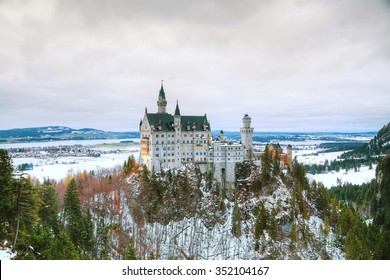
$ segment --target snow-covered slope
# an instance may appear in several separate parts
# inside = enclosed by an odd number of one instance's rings
[[[317,215],[319,211],[303,191],[304,204],[308,213],[304,214],[300,212],[298,204],[293,197],[293,187],[285,184],[279,176],[270,186],[264,188],[259,194],[250,190],[250,184],[241,187],[228,199],[220,195],[219,185],[214,182],[210,185],[204,177],[200,177],[193,167],[186,170],[190,179],[190,186],[186,195],[192,197],[186,205],[178,205],[176,199],[188,201],[183,192],[174,199],[172,194],[180,191],[166,181],[165,176],[160,182],[164,187],[160,200],[156,201],[145,200],[141,177],[136,175],[128,178],[128,192],[124,210],[127,216],[123,221],[122,227],[132,236],[141,258],[147,258],[152,254],[159,259],[315,259],[344,259],[345,255],[338,243],[332,228],[327,230],[323,220]],[[254,235],[256,223],[258,218],[260,205],[264,205],[267,215],[266,227],[258,239]],[[239,211],[240,234],[233,233],[234,214],[235,204]],[[272,214],[275,219],[277,230],[276,237],[272,232]],[[193,194],[200,191],[199,196]],[[151,208],[154,212],[150,217]],[[294,233],[291,231],[294,223]]]

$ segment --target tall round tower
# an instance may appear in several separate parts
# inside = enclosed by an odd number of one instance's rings
[[[241,141],[244,146],[244,158],[245,160],[249,160],[253,159],[253,146],[252,141],[254,128],[251,128],[251,119],[248,114],[245,114],[242,120],[243,120],[243,126],[240,130],[241,136]]]

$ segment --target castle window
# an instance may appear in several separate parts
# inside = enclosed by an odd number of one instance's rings
[[[156,154],[156,157],[159,157],[159,154]]]
[[[159,136],[159,134],[156,134],[156,138],[160,137]]]
[[[172,162],[175,162],[175,159],[172,159]]]

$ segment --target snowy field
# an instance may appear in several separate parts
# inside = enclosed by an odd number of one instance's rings
[[[313,175],[309,174],[307,175],[309,179],[315,180],[323,183],[325,187],[330,188],[333,186],[337,186],[338,179],[340,179],[342,184],[347,183],[358,184],[367,183],[371,181],[371,180],[375,178],[375,173],[376,165],[373,165],[373,169],[371,170],[366,166],[360,168],[361,171],[355,172],[351,169],[348,173],[343,170],[339,172],[330,172],[326,174],[319,174]]]
[[[338,185],[337,183],[338,179],[341,180],[341,185],[348,182],[354,184],[360,184],[369,182],[375,178],[375,173],[376,165],[373,165],[373,167],[370,171],[368,166],[362,166],[358,172],[354,172],[354,170],[350,170],[347,172],[344,170],[340,170],[340,172],[329,172],[325,174],[318,174],[314,175],[308,174],[308,178],[312,180],[323,183],[325,187],[330,188]],[[293,157],[297,157],[298,162],[305,164],[324,164],[327,159],[330,162],[337,159],[343,152],[338,152],[326,153],[320,152],[324,150],[312,149],[314,150],[304,150],[294,151]]]
[[[33,158],[13,158],[12,161],[15,167],[23,163],[32,163],[34,166],[33,170],[22,171],[43,183],[44,178],[48,178],[60,181],[69,175],[70,175],[85,171],[89,172],[93,170],[97,171],[101,169],[107,169],[123,166],[124,161],[131,155],[133,155],[137,161],[139,158],[139,145],[132,145],[121,147],[119,149],[124,151],[117,153],[109,153],[110,150],[117,150],[118,148],[114,148],[109,144],[116,144],[122,141],[128,141],[130,140],[139,143],[139,139],[108,139],[104,140],[57,141],[48,142],[26,143],[0,144],[0,148],[14,148],[47,147],[65,145],[76,145],[91,146],[100,144],[99,149],[109,152],[98,157],[63,157],[43,159]],[[108,145],[105,149],[104,145]]]
[[[89,157],[60,157],[53,160],[44,160],[32,158],[19,158],[13,159],[13,164],[16,166],[22,163],[34,163],[34,169],[32,170],[22,171],[25,173],[43,182],[44,177],[60,181],[67,176],[85,171],[89,172],[93,170],[96,171],[109,168],[122,167],[125,160],[126,160],[132,153],[137,160],[139,156],[139,151],[135,152],[128,151],[128,153],[114,154],[104,154],[97,158]]]
[[[323,153],[323,149],[314,149],[312,150],[304,150],[294,151],[293,154],[293,159],[296,155],[298,162],[305,164],[324,164],[326,159],[330,162],[336,159],[342,154],[345,152],[341,152]]]

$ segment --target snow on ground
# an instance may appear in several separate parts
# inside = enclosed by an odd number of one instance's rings
[[[93,158],[95,157],[61,157],[54,159],[49,159],[45,160],[32,158],[17,158],[13,159],[14,166],[24,163],[34,163],[34,169],[23,172],[38,179],[43,182],[44,178],[48,178],[56,180],[63,180],[67,175],[79,173],[85,170],[88,172],[94,170],[96,171],[100,169],[112,168],[120,166],[120,168],[132,153],[137,161],[139,157],[139,152],[127,152],[129,153],[107,154],[102,154],[101,157]]]
[[[132,154],[136,160],[139,160],[139,145],[135,145],[133,146],[123,147],[119,148],[124,151],[120,153],[111,153],[103,154],[99,157],[63,157],[43,159],[33,158],[13,158],[12,161],[15,167],[23,163],[32,163],[34,166],[33,170],[28,170],[23,172],[43,182],[44,178],[48,178],[59,181],[65,178],[69,175],[85,171],[89,172],[93,170],[96,171],[100,169],[107,169],[123,166],[124,161]],[[115,139],[93,140],[79,140],[39,142],[25,143],[0,144],[0,148],[6,149],[11,148],[47,147],[66,145],[76,145],[91,146],[101,144],[99,149],[108,151],[111,149],[118,149],[109,145],[112,144],[116,144],[125,141],[134,141],[135,143],[139,143],[139,138],[133,139]]]
[[[361,171],[355,172],[351,169],[348,173],[343,170],[339,172],[329,172],[325,174],[317,174],[315,175],[307,174],[308,178],[323,183],[325,187],[329,188],[333,186],[338,186],[337,179],[341,179],[341,184],[347,183],[357,184],[361,184],[370,182],[371,180],[375,178],[375,173],[376,165],[373,165],[373,169],[369,170],[369,167],[365,166],[360,168]]]
[[[0,259],[1,261],[5,260],[9,260],[16,256],[16,253],[12,253],[11,249],[7,247],[4,248],[4,251],[2,247],[0,247]],[[4,243],[7,244],[6,240]]]
[[[325,187],[329,188],[338,185],[338,179],[340,179],[341,185],[348,182],[354,184],[360,184],[369,182],[375,178],[375,171],[376,167],[375,164],[370,171],[368,166],[362,166],[358,172],[354,172],[354,169],[347,172],[344,169],[339,172],[330,172],[322,174],[315,174],[317,175],[307,174],[310,180],[315,180],[323,183]],[[337,159],[337,158],[346,151],[338,152],[324,153],[319,150],[313,149],[315,150],[306,150],[294,151],[293,157],[297,157],[298,162],[305,164],[324,164],[327,159],[330,162]]]
[[[305,151],[307,150],[296,151],[293,153],[293,157],[297,157],[298,162],[305,164],[324,164],[326,159],[330,162],[336,159],[342,154],[346,151],[337,152],[325,153],[324,153],[317,149],[318,150],[313,150]]]

